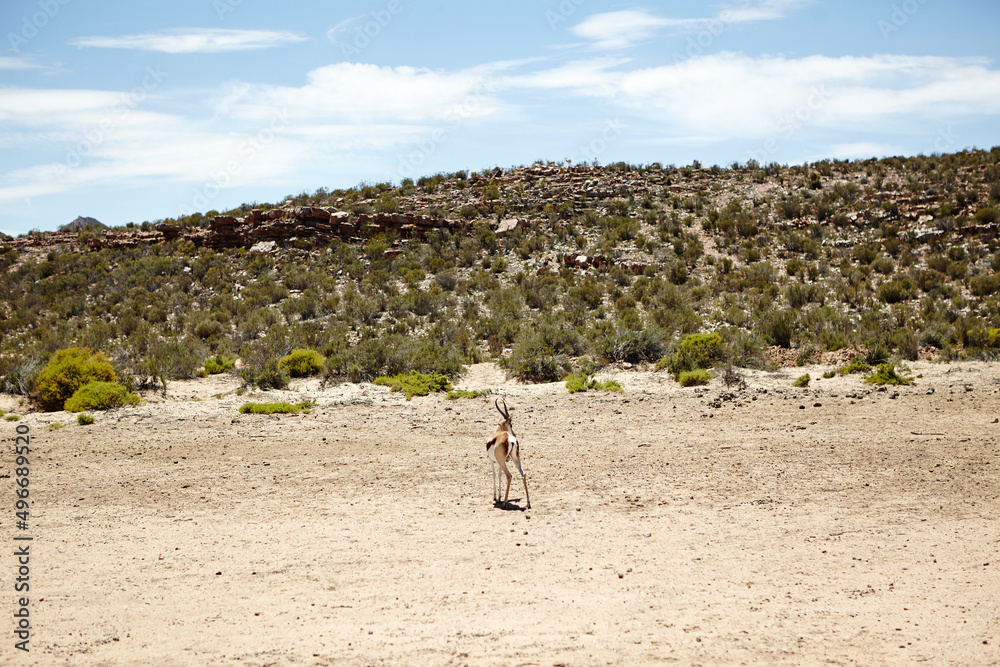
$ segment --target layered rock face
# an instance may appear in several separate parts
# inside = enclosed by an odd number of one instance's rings
[[[325,245],[335,238],[347,241],[391,231],[395,236],[405,238],[423,235],[434,229],[455,231],[463,227],[463,222],[406,213],[388,214],[357,215],[325,208],[297,207],[273,209],[269,211],[252,210],[244,217],[220,216],[210,219],[207,229],[188,229],[173,225],[160,224],[152,231],[130,232],[108,232],[85,241],[90,249],[134,247],[179,239],[191,241],[195,246],[214,249],[249,248],[259,243],[273,242],[277,246],[300,241],[313,245]],[[59,232],[30,235],[4,241],[5,246],[16,248],[42,248],[76,244],[80,239],[76,233]]]

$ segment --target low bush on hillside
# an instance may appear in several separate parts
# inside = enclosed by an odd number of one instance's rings
[[[88,349],[72,347],[57,351],[35,380],[34,389],[40,407],[46,411],[55,411],[63,409],[65,403],[81,387],[91,382],[97,381],[113,383],[116,379],[114,370],[106,355]]]
[[[294,414],[308,409],[315,405],[315,401],[304,401],[294,404],[286,402],[257,403],[251,402],[246,403],[239,408],[239,412],[243,414]]]
[[[709,333],[691,334],[682,339],[675,353],[661,359],[657,364],[657,370],[667,368],[673,375],[679,381],[680,373],[710,368],[722,360],[724,353],[723,339],[719,333]]]
[[[223,373],[233,369],[235,365],[235,361],[233,359],[220,355],[218,355],[205,361],[204,366],[204,370],[207,375],[213,375]]]
[[[316,375],[323,371],[325,359],[317,351],[306,349],[296,349],[279,360],[279,367],[283,370],[289,373],[290,377],[304,377]]]
[[[451,391],[452,387],[447,377],[437,373],[425,374],[415,371],[408,373],[391,376],[383,376],[375,379],[374,384],[388,386],[395,392],[403,392],[406,396],[407,400],[411,400],[414,396],[425,396],[432,392],[442,392]]]
[[[447,394],[446,399],[450,400],[454,400],[462,398],[467,398],[472,399],[492,393],[489,389],[484,390],[452,390]]]
[[[837,372],[841,375],[864,373],[869,373],[871,370],[871,366],[863,361],[860,357],[856,357],[843,367],[839,368]]]
[[[128,405],[137,405],[140,401],[139,395],[129,391],[123,384],[115,382],[92,381],[76,390],[72,396],[64,402],[64,410],[76,413],[91,410],[104,410],[121,407]]]
[[[569,375],[563,378],[566,383],[566,388],[570,394],[591,390],[618,392],[622,392],[623,390],[619,382],[613,380],[604,382],[597,381],[594,377],[582,372],[578,372]]]
[[[872,374],[865,378],[864,383],[878,385],[909,385],[913,383],[914,378],[906,375],[900,375],[894,363],[884,363],[879,365]]]
[[[680,385],[684,387],[698,386],[707,384],[715,377],[705,369],[696,369],[689,371],[684,371],[678,374],[677,380]]]

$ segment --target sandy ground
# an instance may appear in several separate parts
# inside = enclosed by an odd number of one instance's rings
[[[807,391],[790,387],[802,372],[818,377],[826,366],[746,374],[746,390],[683,389],[661,373],[614,372],[625,392],[568,394],[563,386],[510,383],[489,363],[473,367],[459,386],[504,392],[520,439],[533,508],[524,510],[523,490],[515,478],[509,509],[493,507],[484,445],[498,419],[490,397],[447,401],[441,395],[407,400],[378,386],[295,384],[292,391],[238,397],[230,377],[171,384],[167,399],[153,396],[137,407],[99,415],[96,425],[79,427],[68,413],[30,414],[0,425],[9,439],[18,423],[32,429],[31,652],[13,649],[14,557],[0,559],[6,622],[0,664],[104,665],[780,665],[1000,665],[1000,422],[1000,365],[914,363],[916,385],[880,392],[863,385],[859,376],[814,380]],[[309,415],[263,417],[237,414],[245,400],[316,399]],[[0,463],[2,495],[13,499],[13,455],[8,447]],[[0,409],[19,412],[15,398],[1,397]],[[5,538],[13,545],[12,516]]]

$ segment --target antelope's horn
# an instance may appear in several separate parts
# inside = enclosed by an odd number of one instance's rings
[[[498,410],[505,420],[510,421],[510,416],[505,401],[502,399],[496,399],[495,404]],[[501,402],[503,403],[503,408],[499,407]]]

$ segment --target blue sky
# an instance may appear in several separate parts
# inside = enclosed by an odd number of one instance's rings
[[[3,0],[0,14],[0,231],[12,234],[54,229],[82,214],[114,226],[280,199],[287,195],[457,170],[528,164],[535,160],[674,164],[793,163],[823,159],[926,154],[1000,145],[1000,4],[993,0],[843,0],[728,0],[719,3],[576,0],[509,0],[505,3],[393,0],[345,3],[304,0],[175,0],[169,3],[66,0]]]

